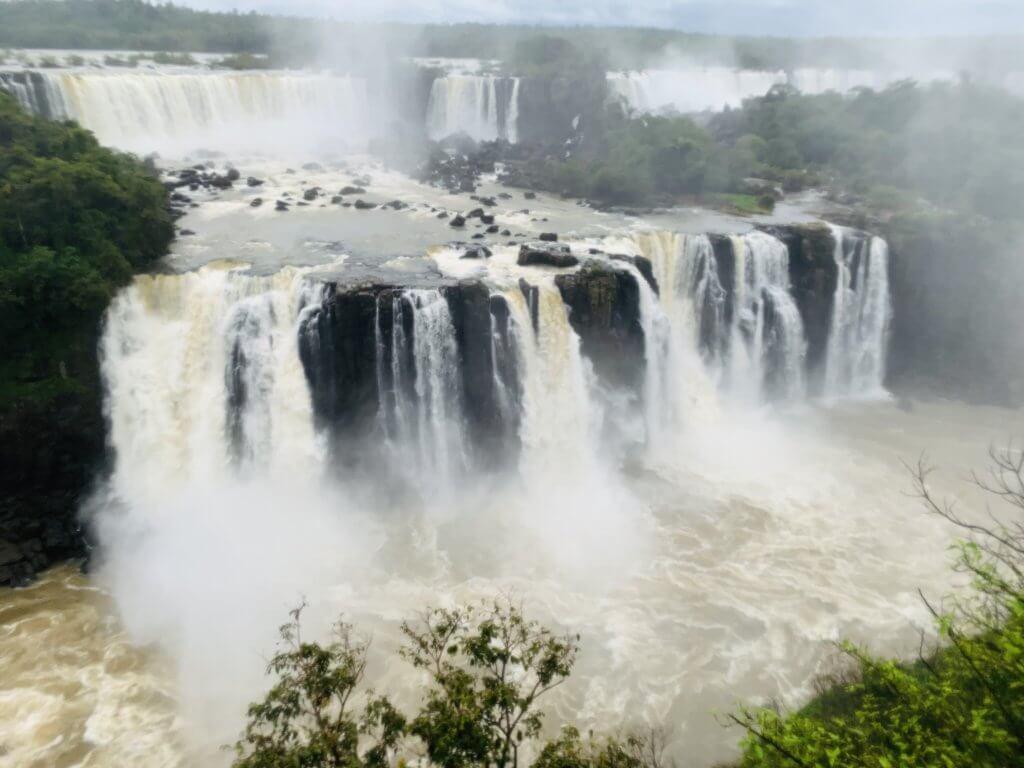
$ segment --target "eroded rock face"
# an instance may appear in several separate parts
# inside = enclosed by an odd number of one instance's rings
[[[319,308],[310,313],[300,329],[299,353],[310,387],[317,427],[330,436],[332,463],[342,471],[368,469],[385,460],[383,439],[387,426],[381,422],[382,405],[394,406],[389,398],[417,399],[414,384],[417,373],[412,355],[415,343],[414,298],[404,286],[369,284],[358,286],[331,285]],[[479,281],[467,280],[438,288],[448,307],[458,358],[462,413],[456,415],[473,450],[468,458],[478,467],[498,466],[518,448],[518,375],[507,304]],[[408,374],[399,381],[392,379],[395,364]]]
[[[598,375],[610,384],[641,391],[645,369],[644,336],[640,320],[640,299],[639,286],[634,276],[602,260],[588,259],[577,272],[556,276],[555,282],[569,311],[569,321],[580,338],[583,353],[591,360]]]

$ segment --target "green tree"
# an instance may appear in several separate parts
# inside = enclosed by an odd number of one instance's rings
[[[470,766],[519,766],[519,749],[525,741],[538,737],[544,716],[537,708],[538,699],[565,681],[571,673],[578,650],[578,636],[558,636],[523,616],[520,608],[507,601],[497,601],[483,608],[432,609],[416,622],[401,625],[407,641],[402,653],[414,666],[430,673],[432,683],[421,711],[411,723],[410,731],[424,740],[430,760],[447,768]]]
[[[403,734],[406,721],[387,699],[368,692],[361,712],[355,713],[353,703],[365,675],[367,643],[354,640],[351,626],[340,622],[335,628],[333,641],[325,645],[302,640],[300,620],[303,606],[291,612],[291,621],[279,628],[283,646],[269,661],[267,673],[276,677],[276,682],[262,701],[250,705],[244,735],[235,745],[235,768],[387,768],[389,756]]]

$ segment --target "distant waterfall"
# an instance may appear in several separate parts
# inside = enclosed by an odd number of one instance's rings
[[[385,438],[410,480],[421,482],[449,481],[466,468],[467,458],[465,454],[459,353],[448,303],[439,290],[410,290],[397,295],[378,297],[378,302],[390,301],[392,311],[389,342],[378,346],[378,382],[382,427]],[[378,334],[383,334],[378,314]]]
[[[230,73],[226,72],[167,73],[50,71],[35,73],[27,80],[7,75],[7,86],[24,104],[43,116],[74,119],[95,133],[102,143],[134,151],[185,152],[200,148],[232,150],[357,148],[364,146],[369,137],[369,109],[365,81],[356,77],[275,72]]]
[[[835,261],[837,268],[837,283],[834,296],[829,341],[826,360],[825,395],[829,397],[876,395],[883,392],[889,325],[892,314],[888,270],[888,245],[882,238],[855,235],[849,230],[839,227],[831,227],[835,243]]]
[[[142,275],[116,297],[109,310],[100,352],[106,388],[111,442],[118,457],[113,489],[125,497],[138,498],[160,494],[184,480],[216,481],[232,471],[300,477],[318,473],[322,454],[314,432],[310,395],[296,349],[298,323],[305,309],[316,300],[315,289],[298,270],[287,268],[270,277],[256,277],[237,271],[208,267],[183,275]]]
[[[739,107],[744,99],[765,94],[774,85],[786,82],[786,74],[782,71],[743,70],[724,67],[691,67],[676,70],[654,69],[637,72],[614,72],[608,74],[608,81],[613,93],[631,108],[639,112],[654,113],[667,111],[692,112],[723,109],[727,107]]]
[[[798,68],[792,71],[742,69],[719,66],[684,66],[677,69],[652,69],[633,72],[610,72],[607,76],[612,93],[631,109],[643,113],[678,112],[696,112],[740,107],[745,99],[763,96],[775,85],[787,84],[804,93],[817,94],[831,91],[845,93],[859,87],[880,89],[907,78],[925,82],[956,79],[954,72],[818,68]]]
[[[464,133],[478,141],[491,141],[501,138],[514,143],[518,137],[518,105],[520,82],[518,78],[509,78],[487,75],[449,75],[433,80],[427,111],[427,131],[430,138],[437,140],[458,133]]]

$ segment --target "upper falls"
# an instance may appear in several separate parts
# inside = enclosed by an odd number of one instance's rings
[[[518,112],[520,79],[485,75],[450,74],[435,79],[432,83],[427,111],[427,132],[431,139],[441,139],[452,134],[463,133],[478,141],[492,141],[500,138],[515,143],[518,135]]]

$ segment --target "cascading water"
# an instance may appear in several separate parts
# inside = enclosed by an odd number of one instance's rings
[[[731,314],[725,373],[730,389],[742,397],[757,399],[766,396],[793,398],[803,393],[803,363],[806,347],[800,314],[789,292],[788,250],[784,243],[762,232],[754,232],[731,238],[732,245],[734,280],[730,304]]]
[[[377,302],[390,301],[392,309],[389,344],[378,343],[378,382],[382,429],[390,448],[410,481],[430,484],[433,489],[445,489],[467,466],[463,421],[459,353],[448,303],[439,290],[409,289],[396,296],[379,296]],[[378,334],[383,334],[378,312]]]
[[[141,276],[116,298],[108,313],[101,351],[110,425],[110,440],[118,458],[112,486],[121,498],[137,500],[158,496],[186,479],[213,481],[230,474],[231,466],[260,473],[309,476],[318,474],[323,452],[314,433],[310,397],[296,347],[296,329],[306,306],[314,302],[315,290],[296,269],[285,268],[272,277],[253,277],[240,271],[209,267],[183,275]]]
[[[518,103],[520,83],[519,78],[509,78],[487,75],[453,75],[435,78],[432,85],[427,111],[427,131],[430,138],[438,140],[457,133],[464,133],[478,141],[491,141],[501,138],[514,143],[518,135]]]
[[[885,373],[889,324],[892,312],[889,285],[888,245],[882,238],[856,235],[844,228],[832,225],[831,229],[835,244],[834,256],[837,269],[837,282],[834,296],[826,366],[824,395],[831,398],[847,396],[868,397],[884,394],[883,384]]]
[[[370,122],[366,85],[362,79],[346,76],[268,72],[238,73],[165,73],[56,71],[35,73],[21,85],[19,99],[36,112],[48,117],[73,119],[94,132],[102,143],[140,152],[185,152],[197,149],[238,149],[271,151],[287,148],[307,151],[363,147],[368,138]]]

